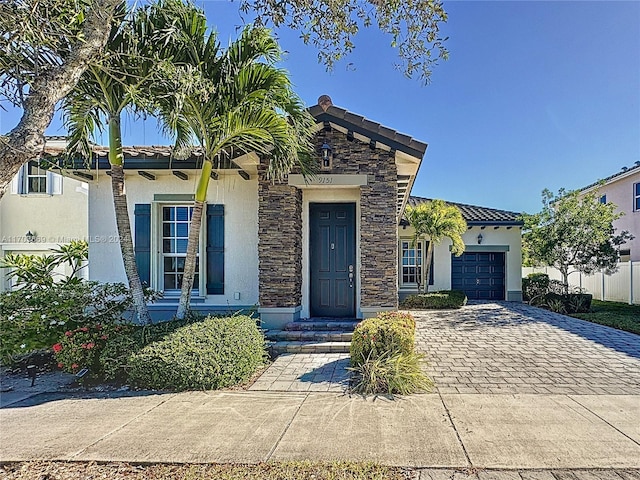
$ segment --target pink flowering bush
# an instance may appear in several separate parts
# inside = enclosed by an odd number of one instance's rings
[[[77,373],[80,369],[87,368],[91,376],[95,378],[102,376],[102,367],[100,361],[100,355],[107,344],[111,336],[117,334],[120,329],[125,327],[111,324],[91,323],[71,330],[66,331],[58,343],[54,344],[52,347],[59,368],[71,373]]]

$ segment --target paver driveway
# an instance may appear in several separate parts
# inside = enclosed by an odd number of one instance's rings
[[[569,394],[640,394],[640,336],[550,312],[523,304],[504,302],[470,304],[460,310],[412,312],[417,320],[417,348],[426,354],[430,364],[427,370],[441,393],[546,393]]]

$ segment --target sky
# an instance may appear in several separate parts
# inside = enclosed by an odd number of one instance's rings
[[[391,39],[374,28],[364,29],[355,37],[356,50],[330,72],[317,62],[317,51],[300,40],[298,32],[282,29],[276,31],[282,48],[288,52],[282,66],[289,71],[296,91],[309,107],[316,104],[319,96],[327,93],[335,104],[429,144],[412,192],[416,195],[531,214],[541,209],[541,190],[578,189],[640,161],[640,1],[444,1],[449,20],[442,28],[450,58],[434,68],[430,84],[425,86],[417,79],[408,79],[393,66],[399,61],[395,50],[390,47]],[[204,8],[210,25],[217,31],[225,44],[242,24],[237,2],[201,0],[196,3]],[[155,121],[126,120],[123,125],[124,144],[165,144],[169,142],[156,132]],[[0,111],[0,132],[6,133],[17,123],[20,111]],[[58,117],[46,132],[51,135],[65,135]]]

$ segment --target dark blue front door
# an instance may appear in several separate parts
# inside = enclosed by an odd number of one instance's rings
[[[311,203],[309,207],[310,227],[310,315],[317,317],[355,317],[355,281],[356,277],[355,248],[355,204],[351,203],[332,204],[328,203]]]
[[[478,300],[505,300],[505,254],[501,252],[480,252],[478,253],[464,253],[461,257],[452,256],[452,289],[464,291],[469,299]]]

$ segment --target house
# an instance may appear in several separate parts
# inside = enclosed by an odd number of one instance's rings
[[[451,240],[447,239],[434,247],[432,265],[430,270],[429,291],[454,289],[464,291],[470,300],[495,300],[522,301],[521,270],[522,261],[521,230],[523,223],[519,218],[519,213],[451,202],[446,202],[458,207],[469,228],[463,236],[465,251],[459,258],[450,253]],[[418,242],[414,245],[412,241],[414,230],[403,217],[400,222],[399,239],[400,264],[399,269],[399,300],[418,292],[418,283],[425,285],[424,273],[420,267],[427,250],[428,241]],[[430,199],[411,196],[408,205],[415,206]]]
[[[192,308],[201,311],[234,311],[256,307],[266,328],[276,329],[299,318],[316,317],[366,318],[398,307],[399,297],[416,290],[416,275],[421,275],[420,262],[425,245],[410,245],[411,229],[400,223],[406,204],[423,200],[409,195],[427,148],[427,144],[332,104],[330,97],[324,96],[309,110],[316,120],[315,146],[321,172],[311,179],[293,172],[280,181],[268,180],[264,163],[253,153],[242,155],[213,170],[199,247],[198,271],[192,297]],[[152,288],[164,292],[164,298],[149,308],[156,319],[170,318],[176,311],[183,270],[192,201],[202,159],[197,149],[187,160],[174,160],[170,147],[124,147],[126,188],[137,263],[141,279]],[[520,300],[520,225],[512,212],[460,205],[471,229],[464,236],[468,254],[452,259],[445,242],[436,248],[433,289],[464,288],[474,298]],[[89,166],[80,160],[65,167],[64,174],[89,185],[87,198],[90,279],[106,282],[127,282],[119,248],[113,207],[107,147],[95,147]],[[50,155],[61,151],[47,147]]]
[[[622,245],[620,251],[620,261],[625,262],[631,261],[635,262],[640,261],[640,160],[631,167],[625,167],[620,171],[600,181],[580,189],[580,193],[587,193],[597,189],[601,203],[611,202],[618,206],[617,211],[624,214],[621,218],[615,221],[613,225],[617,231],[629,231],[635,238]]]
[[[88,234],[88,184],[81,180],[63,176],[58,173],[43,169],[38,162],[30,162],[23,166],[14,178],[10,189],[0,201],[0,258],[12,253],[43,255],[55,248],[74,239],[86,239]],[[47,137],[48,148],[63,149],[66,144],[65,137]],[[0,292],[11,288],[10,280],[3,274],[0,278]],[[58,273],[67,274],[63,266]]]

